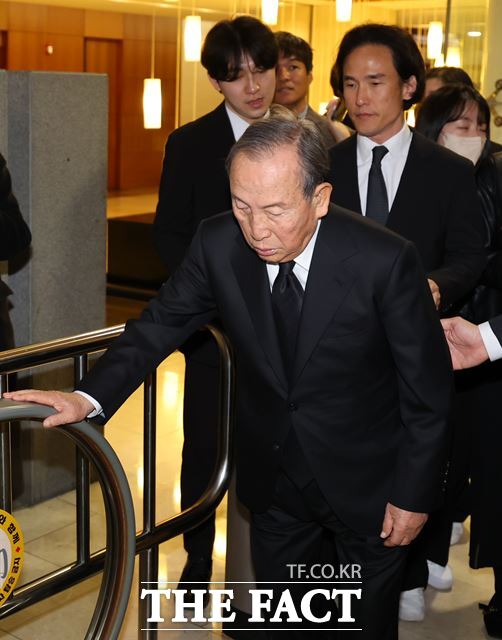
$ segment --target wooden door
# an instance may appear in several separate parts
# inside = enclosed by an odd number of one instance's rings
[[[108,190],[119,190],[120,129],[121,80],[122,45],[121,41],[115,40],[87,38],[85,42],[85,55],[84,68],[86,72],[108,74],[109,100],[108,125]]]
[[[7,31],[0,31],[0,69],[7,69]]]

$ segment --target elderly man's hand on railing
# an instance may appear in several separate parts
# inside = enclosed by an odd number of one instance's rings
[[[3,397],[10,400],[22,402],[33,402],[52,407],[58,412],[46,418],[43,422],[44,427],[53,427],[65,424],[75,423],[83,421],[95,408],[89,400],[80,394],[56,391],[46,391],[30,389],[4,393]]]

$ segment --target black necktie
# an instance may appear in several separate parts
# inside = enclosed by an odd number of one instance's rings
[[[388,153],[388,149],[384,146],[377,146],[373,148],[373,159],[369,174],[368,185],[366,208],[366,216],[384,225],[386,224],[389,212],[388,199],[387,192],[381,168],[381,163],[384,156]]]
[[[297,336],[303,300],[303,289],[293,272],[294,260],[286,263],[279,263],[279,272],[273,284],[272,291],[272,302],[277,331],[282,354],[287,373],[291,372],[295,352]]]

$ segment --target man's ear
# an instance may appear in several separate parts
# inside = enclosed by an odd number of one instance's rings
[[[313,198],[314,205],[316,210],[316,218],[319,219],[323,217],[327,214],[330,202],[330,198],[332,190],[332,184],[325,182],[318,185],[315,190]]]
[[[212,86],[220,93],[222,93],[221,87],[220,86],[220,82],[214,78],[212,78],[208,73],[208,78]]]
[[[417,87],[417,81],[416,76],[412,75],[407,80],[403,82],[402,91],[402,100],[408,100],[413,98],[415,94]]]

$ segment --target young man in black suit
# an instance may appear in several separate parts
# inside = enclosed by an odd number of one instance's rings
[[[253,561],[258,582],[292,582],[291,568],[304,564],[308,571],[322,559],[321,540],[327,531],[342,563],[362,566],[362,599],[353,607],[363,640],[396,640],[400,580],[408,544],[417,536],[440,497],[444,471],[451,374],[449,355],[419,259],[413,244],[361,217],[329,203],[328,156],[314,124],[290,116],[264,119],[250,126],[228,158],[233,210],[201,223],[183,263],[138,320],[129,322],[126,330],[79,385],[79,393],[25,391],[7,395],[10,399],[40,402],[55,407],[58,413],[44,420],[46,426],[81,420],[95,408],[109,418],[149,371],[199,327],[219,316],[235,350],[237,368],[236,445],[237,492],[252,514],[251,530]],[[279,638],[310,637],[284,629]],[[302,618],[308,629],[320,622]],[[346,627],[333,619],[329,627]],[[310,581],[310,590],[323,584]],[[282,594],[280,585],[268,587]]]
[[[230,192],[225,160],[232,146],[250,124],[266,114],[272,101],[275,88],[275,69],[278,54],[273,34],[269,28],[253,17],[243,16],[217,23],[209,32],[204,43],[201,60],[211,83],[223,96],[224,100],[215,110],[173,132],[167,140],[154,229],[154,239],[157,250],[171,275],[180,265],[200,221],[231,208]],[[186,359],[184,395],[184,441],[181,477],[181,507],[186,509],[201,496],[209,481],[215,460],[216,430],[218,415],[218,355],[214,340],[201,331],[181,347]],[[181,579],[184,584],[192,582],[207,583],[211,576],[215,521],[214,515],[198,528],[185,534],[184,545],[188,555]]]
[[[335,64],[334,78],[343,97],[357,134],[330,150],[331,166],[332,199],[335,203],[372,218],[415,244],[426,271],[431,292],[439,312],[446,312],[476,285],[485,263],[482,217],[476,191],[472,163],[410,130],[404,119],[404,111],[420,100],[424,91],[425,69],[421,54],[412,36],[399,27],[367,23],[346,33],[341,43]],[[423,589],[428,581],[427,558],[436,560],[430,567],[441,573],[445,571],[438,535],[430,524],[427,533],[411,555],[405,582],[400,614],[405,620],[422,620],[424,615]]]
[[[444,311],[471,290],[477,282],[484,264],[482,217],[476,193],[472,163],[426,139],[408,128],[404,120],[404,111],[420,100],[424,89],[425,68],[420,52],[411,35],[400,28],[386,25],[370,24],[351,29],[342,40],[335,65],[337,79],[357,134],[331,149],[331,181],[333,185],[332,201],[364,215],[370,215],[394,231],[415,243],[428,274],[431,290],[438,307]],[[380,166],[371,171],[374,147],[384,147]],[[381,199],[378,195],[382,177],[385,188],[383,205],[375,212]]]

